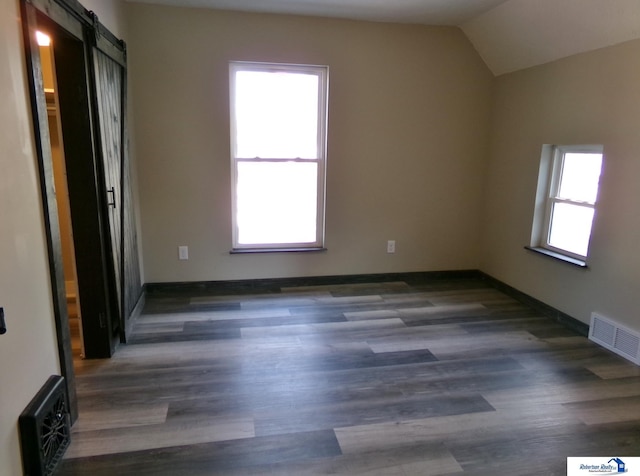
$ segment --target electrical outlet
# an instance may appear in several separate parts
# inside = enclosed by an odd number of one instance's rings
[[[395,240],[389,240],[387,243],[387,253],[395,253],[396,244]]]
[[[187,260],[189,259],[189,255],[188,246],[178,246],[178,256],[179,260]]]

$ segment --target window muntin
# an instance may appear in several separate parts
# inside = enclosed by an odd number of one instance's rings
[[[262,249],[319,248],[323,246],[324,234],[324,214],[327,88],[328,84],[328,67],[236,62],[230,64],[232,180],[233,196],[233,249]]]
[[[586,260],[594,215],[603,157],[602,146],[554,146],[552,156],[551,173],[548,179],[546,206],[542,237],[536,245],[573,258]]]

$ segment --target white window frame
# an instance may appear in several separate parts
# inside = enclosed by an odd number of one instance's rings
[[[323,249],[325,236],[326,155],[328,106],[328,66],[232,61],[229,68],[230,72],[230,122],[231,142],[232,210],[233,251],[239,252],[246,251],[302,251]],[[241,158],[237,156],[236,132],[235,95],[235,74],[239,71],[283,72],[303,73],[317,75],[319,79],[318,96],[317,158],[291,158],[269,157]],[[239,162],[286,162],[317,163],[317,191],[316,234],[315,241],[307,243],[297,243],[293,242],[281,243],[244,244],[239,242],[239,230],[237,220],[237,201],[238,167]]]
[[[531,247],[537,250],[541,249],[550,251],[556,257],[566,257],[568,261],[585,266],[588,254],[583,255],[564,249],[556,247],[550,244],[553,210],[555,204],[564,203],[594,209],[594,221],[597,201],[591,202],[579,201],[558,197],[563,170],[565,153],[585,153],[602,154],[604,159],[603,145],[544,145],[539,174],[538,188],[532,235]],[[593,230],[593,223],[588,237],[590,242]]]

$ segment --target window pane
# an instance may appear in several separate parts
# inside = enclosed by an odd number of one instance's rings
[[[297,162],[239,162],[237,178],[237,211],[238,243],[245,245],[257,244],[300,243],[312,243],[316,241],[317,197],[317,182],[318,164],[314,162],[305,163]]]
[[[318,99],[319,77],[314,74],[287,72],[237,71],[235,81],[236,157],[241,158],[303,158],[314,159],[318,158]]]
[[[549,245],[582,256],[587,256],[588,245],[593,221],[594,211],[592,208],[564,203],[556,203],[553,207],[549,239]]]
[[[584,202],[595,203],[597,195],[602,163],[602,154],[592,153],[571,153],[567,152],[564,156],[562,175],[558,195],[561,198]]]

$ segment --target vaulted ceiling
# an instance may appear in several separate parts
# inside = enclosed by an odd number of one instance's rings
[[[132,2],[202,8],[258,12],[292,14],[355,19],[370,21],[460,26],[494,74],[498,75],[545,63],[576,54],[640,38],[640,0],[126,0]]]

